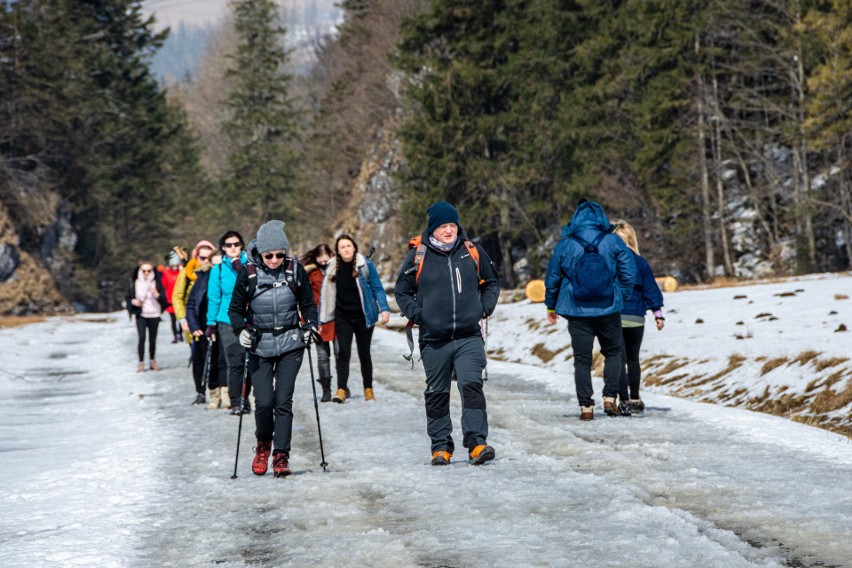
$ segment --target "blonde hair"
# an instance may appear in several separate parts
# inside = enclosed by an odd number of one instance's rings
[[[624,220],[619,219],[614,222],[615,228],[614,233],[618,235],[632,251],[638,255],[640,254],[636,235],[635,231],[631,225]]]

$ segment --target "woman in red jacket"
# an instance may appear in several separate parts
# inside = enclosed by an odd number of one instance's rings
[[[315,304],[319,305],[322,284],[329,261],[334,255],[328,244],[322,243],[301,257],[300,261],[306,270],[314,296]],[[321,325],[320,332],[323,341],[316,343],[319,377],[318,381],[322,387],[322,395],[321,402],[331,402],[331,366],[330,362],[331,350],[331,345],[335,338],[334,321]]]
[[[174,313],[174,308],[171,304],[174,287],[182,266],[182,260],[176,251],[172,250],[166,255],[167,265],[161,272],[161,279],[169,306],[166,310],[170,317],[171,321],[171,329],[173,338],[172,343],[177,343],[181,342],[183,338]]]

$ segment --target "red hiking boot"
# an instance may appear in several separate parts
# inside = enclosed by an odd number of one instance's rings
[[[279,452],[273,455],[273,469],[274,477],[284,477],[292,474],[288,461],[289,456],[287,452]]]
[[[258,440],[255,449],[255,456],[253,460],[252,467],[253,473],[260,476],[265,475],[268,469],[268,464],[271,451],[272,441],[266,441],[266,442]]]

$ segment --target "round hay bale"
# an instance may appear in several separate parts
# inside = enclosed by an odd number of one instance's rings
[[[531,301],[535,303],[544,302],[546,290],[544,282],[542,279],[535,279],[528,283],[525,288],[525,296]]]
[[[678,286],[678,282],[674,277],[670,276],[656,277],[655,279],[658,285],[663,292],[673,292],[677,290]]]

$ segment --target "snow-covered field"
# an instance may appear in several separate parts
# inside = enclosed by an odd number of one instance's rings
[[[852,436],[852,304],[852,278],[848,275],[823,274],[771,283],[728,288],[681,291],[665,294],[666,327],[658,333],[650,319],[646,326],[642,349],[644,388],[651,392],[671,394],[706,402],[745,407],[782,415],[810,424],[821,425]],[[534,364],[560,373],[555,380],[560,382],[572,372],[570,340],[564,321],[552,327],[546,324],[543,305],[525,301],[500,307],[490,324],[489,352],[500,359]]]
[[[354,398],[343,405],[320,404],[327,472],[322,471],[307,363],[297,384],[291,478],[255,477],[250,470],[253,423],[245,417],[238,478],[231,481],[238,419],[222,411],[208,411],[188,405],[194,397],[183,345],[160,345],[162,372],[135,373],[135,329],[124,314],[57,318],[25,327],[0,330],[0,380],[5,404],[0,423],[0,566],[386,566],[390,567],[563,566],[852,566],[852,443],[846,437],[774,416],[665,396],[665,384],[647,390],[645,416],[579,422],[568,349],[545,362],[528,354],[537,343],[554,352],[568,341],[564,325],[546,327],[542,305],[501,305],[490,327],[489,348],[506,360],[491,360],[486,390],[495,462],[482,467],[468,466],[460,448],[449,468],[431,468],[422,399],[424,384],[421,366],[409,367],[403,335],[378,329],[373,340],[377,401],[364,402],[355,364],[351,381]],[[848,301],[833,299],[852,279],[827,277],[780,284],[667,294],[667,328],[646,331],[646,354],[688,359],[679,373],[710,373],[738,353],[746,362],[721,378],[738,388],[763,389],[771,380],[796,392],[807,387],[806,365],[787,362],[760,376],[760,357],[792,359],[805,350],[819,351],[818,360],[845,356],[849,336],[830,329],[851,320]],[[458,393],[453,393],[453,415],[460,443]],[[778,320],[755,316],[770,310]],[[833,387],[848,384],[847,372]],[[795,296],[774,296],[799,289]]]

